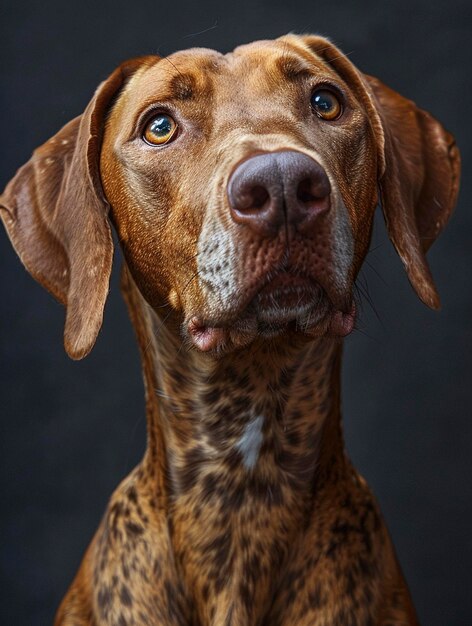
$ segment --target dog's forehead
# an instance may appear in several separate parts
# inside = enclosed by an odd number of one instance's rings
[[[128,100],[137,95],[140,100],[155,99],[189,100],[193,98],[210,96],[214,90],[225,91],[236,96],[239,90],[273,90],[277,79],[285,79],[289,82],[296,80],[299,76],[311,74],[335,78],[335,73],[323,60],[303,46],[281,38],[273,41],[265,40],[254,42],[237,47],[234,51],[224,54],[208,48],[193,48],[176,52],[168,56],[156,59],[156,63],[145,67],[132,78],[124,92],[124,99]]]

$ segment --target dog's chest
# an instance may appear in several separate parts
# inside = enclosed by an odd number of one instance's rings
[[[149,490],[125,486],[112,502],[96,542],[94,581],[94,596],[98,626],[114,624],[147,624],[153,626],[318,626],[356,624],[363,626],[370,623],[370,610],[375,611],[380,591],[379,582],[383,575],[378,561],[385,549],[385,531],[371,495],[355,475],[347,476],[338,484],[320,488],[312,509],[308,510],[301,491],[296,492],[281,476],[268,476],[256,467],[256,471],[230,471],[217,482],[215,472],[204,475],[175,503],[170,515],[166,516],[149,497]]]

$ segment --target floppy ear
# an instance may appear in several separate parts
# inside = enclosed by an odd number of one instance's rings
[[[368,114],[378,148],[378,175],[382,207],[390,238],[404,265],[411,284],[422,301],[431,308],[438,309],[440,302],[425,255],[429,248],[446,224],[454,207],[458,193],[460,169],[460,156],[453,137],[433,117],[374,78],[361,73],[341,51],[325,38],[309,35],[301,37],[304,44],[334,69],[353,90]]]
[[[403,262],[411,283],[421,300],[431,308],[438,309],[441,304],[425,254],[445,226],[456,203],[460,176],[460,155],[454,139],[435,118],[373,77],[366,76],[374,95],[383,125],[385,141],[385,171],[380,181],[382,207],[390,238]]]
[[[66,307],[64,345],[69,356],[75,359],[83,358],[92,348],[102,323],[104,305],[108,290],[113,254],[112,236],[107,217],[108,205],[101,187],[99,171],[99,155],[105,116],[113,98],[129,76],[151,57],[143,57],[126,62],[119,67],[99,87],[83,114],[67,124],[53,137],[34,152],[32,157],[16,174],[0,197],[0,213],[11,241],[22,262],[31,274]]]

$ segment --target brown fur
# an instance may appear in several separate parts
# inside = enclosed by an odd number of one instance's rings
[[[373,78],[361,74],[331,42],[315,36],[288,36],[272,42],[256,42],[225,56],[201,48],[180,52],[168,58],[145,57],[124,63],[102,84],[84,113],[36,151],[1,196],[1,214],[14,247],[31,274],[66,305],[65,348],[72,358],[82,358],[91,349],[100,328],[111,268],[112,246],[108,212],[124,251],[123,290],[141,350],[148,416],[148,446],[142,462],[116,490],[77,575],[57,613],[56,626],[184,626],[412,626],[418,622],[387,531],[372,493],[345,456],[340,420],[341,341],[333,330],[332,317],[350,310],[353,283],[368,248],[378,189],[391,239],[420,298],[434,309],[440,304],[424,254],[444,226],[452,210],[458,188],[459,156],[451,136],[432,117]],[[295,149],[318,161],[327,172],[332,187],[331,209],[308,235],[289,225],[272,237],[262,237],[231,220],[226,192],[228,178],[238,165],[253,154]],[[323,316],[268,334],[251,305],[276,272],[285,272],[318,283]],[[179,126],[179,137],[162,149],[142,143],[140,116],[154,106],[172,113]],[[345,96],[343,117],[330,123],[315,119],[308,104],[313,85],[334,84]],[[205,354],[192,345],[192,323],[196,317],[214,330],[219,345]]]

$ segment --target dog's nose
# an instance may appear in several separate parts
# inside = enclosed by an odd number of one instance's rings
[[[229,179],[227,191],[231,215],[235,222],[246,225],[254,231],[263,236],[274,236],[285,221],[304,234],[309,234],[318,216],[329,209],[331,187],[326,173],[322,166],[309,156],[300,152],[287,150],[276,152],[259,154],[244,161],[236,168]]]

